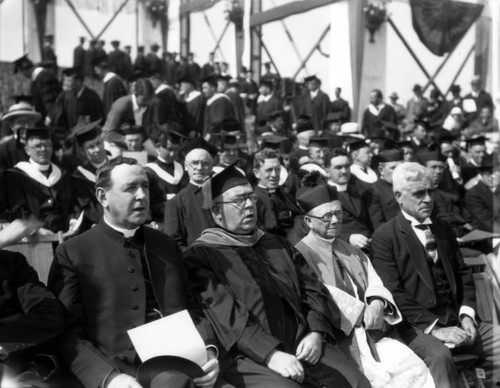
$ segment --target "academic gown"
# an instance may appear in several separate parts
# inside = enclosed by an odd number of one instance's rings
[[[326,117],[331,109],[331,105],[330,100],[327,94],[320,90],[318,90],[317,94],[313,99],[310,92],[305,93],[300,101],[299,106],[299,110],[297,113],[298,115],[302,114],[310,116],[314,126],[314,130],[317,132],[323,129],[323,122]]]
[[[275,190],[272,194],[266,189],[256,185],[255,192],[258,198],[257,204],[257,223],[266,232],[278,235],[282,237],[286,237],[287,233],[293,226],[293,221],[295,216],[301,213],[293,197],[285,192],[280,188],[275,189]]]
[[[203,136],[214,133],[216,126],[222,122],[226,118],[236,118],[234,108],[228,96],[221,93],[217,93],[211,98],[207,100],[204,115],[204,129]]]
[[[379,179],[371,186],[372,192],[370,198],[369,211],[374,230],[397,215],[400,210],[400,208],[395,198],[392,185],[384,179]]]
[[[93,224],[97,224],[102,217],[103,213],[102,205],[97,200],[95,193],[95,182],[97,169],[90,162],[84,162],[74,170],[71,176],[71,185],[74,204],[78,212],[84,211],[82,223],[78,230],[81,233],[91,228]]]
[[[361,129],[361,133],[365,136],[369,138],[375,135],[379,129],[382,121],[386,121],[392,123],[397,127],[398,121],[397,116],[395,111],[390,105],[384,104],[382,108],[379,110],[376,116],[368,107],[365,111],[363,115]]]
[[[124,85],[123,81],[119,76],[115,74],[115,75],[104,83],[104,86],[102,99],[104,111],[104,114],[107,115],[111,108],[113,102],[122,97],[127,95],[127,91]]]
[[[203,130],[204,120],[204,115],[206,102],[204,97],[202,93],[198,91],[194,91],[186,98],[184,98],[182,106],[183,106],[184,118],[184,127],[187,133],[194,131],[199,134],[201,134]]]
[[[69,176],[63,171],[61,171],[61,176],[57,182],[51,186],[39,182],[18,167],[14,167],[6,172],[5,178],[6,186],[7,198],[13,217],[18,218],[25,218],[32,214],[37,219],[43,222],[43,227],[50,229],[54,232],[67,230],[71,213],[71,189]],[[56,167],[52,164],[53,174]]]
[[[215,223],[209,210],[202,208],[203,200],[201,188],[190,183],[186,187],[179,192],[173,199],[167,202],[165,210],[165,233],[173,238],[179,245],[184,250],[196,240],[200,236],[204,229],[215,226]]]
[[[338,308],[331,299],[326,289],[318,280],[302,256],[285,240],[266,233],[253,245],[212,242],[206,232],[184,255],[191,283],[205,309],[205,315],[214,328],[223,351],[221,358],[221,375],[224,380],[237,386],[254,387],[268,386],[285,387],[298,387],[302,386],[280,376],[264,366],[266,358],[275,348],[294,354],[294,348],[309,331],[324,333],[323,354],[318,364],[312,368],[303,362],[310,384],[320,387],[323,380],[327,387],[350,386],[347,380],[354,386],[369,386],[348,354],[339,348],[332,348],[330,343],[345,340],[339,328],[340,316]]]
[[[484,182],[480,181],[475,186],[466,192],[465,197],[465,205],[474,219],[473,223],[477,226],[478,229],[490,232],[498,232],[500,229],[500,191],[498,188],[494,193]]]
[[[283,109],[283,104],[281,100],[277,97],[273,95],[270,99],[266,101],[262,99],[262,100],[257,99],[257,105],[255,113],[256,117],[256,123],[262,120],[269,121],[269,116],[272,112]]]
[[[54,108],[56,100],[62,89],[58,79],[50,70],[44,69],[39,72],[39,73],[35,79],[31,84],[31,94],[33,97],[33,104],[35,108],[42,116],[43,119],[52,112]]]
[[[341,113],[341,117],[340,119],[342,123],[351,121],[350,120],[351,114],[351,110],[348,102],[342,98],[340,96],[339,98],[332,101],[331,104],[331,112],[339,112]]]

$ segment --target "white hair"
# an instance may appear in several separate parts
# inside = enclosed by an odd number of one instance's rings
[[[415,162],[403,162],[397,166],[394,170],[393,175],[393,193],[400,192],[411,182],[419,182],[425,180],[432,183],[432,179],[429,170],[425,167]]]

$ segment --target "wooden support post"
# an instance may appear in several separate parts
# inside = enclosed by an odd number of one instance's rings
[[[185,56],[189,53],[190,49],[190,12],[180,12],[179,16],[180,20],[180,55]],[[189,0],[181,0],[181,7],[189,2]]]
[[[442,95],[442,93],[440,89],[436,83],[434,81],[428,72],[425,68],[422,63],[408,43],[404,37],[390,17],[389,18],[388,16],[387,21],[408,51],[419,67],[428,79],[438,92]]]
[[[76,9],[71,0],[65,0],[67,4],[80,22],[87,32],[92,39],[97,39],[87,25],[79,13]]]
[[[447,90],[445,96],[450,92],[451,87],[456,81],[460,75],[467,62],[474,51],[475,49],[475,45],[473,44],[471,48],[467,54],[453,79],[450,84],[450,85]]]
[[[103,28],[95,38],[95,39],[99,39],[109,27],[111,24],[123,9],[129,1],[130,0],[124,0],[120,7],[117,10],[112,17]]]
[[[262,48],[261,41],[262,27],[259,25],[255,25],[257,26],[250,27],[250,68],[252,69],[254,76],[258,79],[260,79],[261,73],[261,52]],[[250,15],[260,13],[262,9],[262,0],[251,0],[251,4]]]
[[[323,40],[325,38],[331,27],[330,23],[324,30],[320,37],[319,38],[316,43],[305,58],[304,59],[295,73],[293,77],[294,81],[298,75],[307,62],[313,54],[314,52],[319,46]]]

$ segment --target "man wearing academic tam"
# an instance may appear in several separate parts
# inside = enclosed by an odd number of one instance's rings
[[[347,350],[342,347],[345,338],[340,330],[340,312],[327,290],[319,281],[302,256],[284,239],[264,232],[256,228],[257,214],[255,193],[247,180],[232,164],[203,185],[205,206],[210,208],[217,227],[206,229],[185,254],[185,260],[193,289],[208,319],[216,332],[220,347],[221,377],[229,383],[239,387],[370,387],[369,382],[362,374]]]

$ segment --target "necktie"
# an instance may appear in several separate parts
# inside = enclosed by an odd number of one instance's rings
[[[437,249],[436,242],[430,229],[427,225],[423,224],[419,224],[421,225],[416,225],[417,228],[423,230],[425,234],[425,248],[432,262],[431,264],[435,264],[438,259],[438,253]]]

